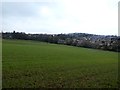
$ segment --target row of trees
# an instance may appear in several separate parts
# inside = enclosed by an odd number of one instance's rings
[[[18,32],[12,31],[14,32],[10,32],[2,33],[3,40],[4,39],[14,39],[29,40],[33,40],[45,42],[58,44],[62,44],[75,46],[80,47],[91,48],[100,49],[114,51],[120,51],[120,37],[114,36],[104,36],[89,34],[83,33],[79,33],[63,34],[27,34],[22,32]]]

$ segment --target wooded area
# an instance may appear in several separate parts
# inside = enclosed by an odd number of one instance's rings
[[[99,49],[112,51],[116,51],[119,52],[120,50],[120,37],[118,36],[109,35],[109,36],[102,35],[98,35],[83,33],[77,33],[61,34],[27,34],[23,32],[18,32],[12,31],[14,32],[2,32],[2,38],[5,39],[15,39],[28,40],[32,40],[45,42],[59,44],[70,45],[80,47],[90,48]]]

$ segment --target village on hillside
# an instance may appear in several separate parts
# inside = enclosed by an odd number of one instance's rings
[[[109,35],[98,35],[83,33],[77,33],[61,34],[27,34],[23,32],[18,32],[12,31],[14,32],[2,32],[2,38],[5,39],[14,39],[29,40],[33,40],[45,42],[59,44],[69,45],[73,46],[82,47],[89,48],[100,49],[104,50],[115,51],[119,52],[120,51],[119,47],[120,49],[120,38],[119,36]]]

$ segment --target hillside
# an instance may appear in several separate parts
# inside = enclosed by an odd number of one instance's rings
[[[45,42],[57,44],[60,44],[67,45],[80,47],[91,48],[104,50],[111,51],[120,52],[120,38],[119,36],[107,35],[97,35],[93,34],[81,33],[77,33],[61,34],[27,34],[23,32],[18,32],[12,31],[14,32],[10,32],[2,33],[2,38],[5,39],[12,39],[27,40],[31,40]]]
[[[78,47],[63,45],[52,44],[35,41],[19,40],[3,40],[3,49],[2,47],[3,53],[2,51],[3,57],[2,56],[3,62],[2,61],[3,66],[3,79],[2,84],[3,82],[3,88],[12,88],[10,87],[17,88],[40,88],[45,87],[45,88],[49,87],[60,88],[62,87],[67,88],[74,88],[72,87],[79,88],[85,88],[89,87],[96,88],[96,87],[103,88],[113,88],[117,87],[118,83],[118,55],[116,52],[112,52],[99,50],[89,49]]]

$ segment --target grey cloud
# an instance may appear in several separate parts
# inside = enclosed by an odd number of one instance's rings
[[[37,15],[36,9],[37,7],[37,5],[33,3],[29,2],[3,2],[2,5],[2,13],[4,17],[9,16],[7,17],[12,16],[18,16],[16,17],[20,16],[24,16],[22,17],[29,16],[33,16]]]
[[[52,9],[55,13],[54,12],[55,16],[59,17],[63,16],[60,10],[61,10],[61,9],[57,3],[55,2],[35,2],[37,3],[33,2],[35,3],[31,2],[3,2],[2,5],[2,13],[3,17],[12,17],[10,16],[17,17],[26,17],[30,16],[33,17],[38,15],[38,8],[41,8],[43,6],[47,6]],[[39,14],[40,17],[39,18],[41,17],[42,19],[42,16],[40,16],[40,11]]]

